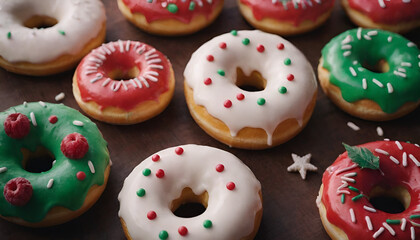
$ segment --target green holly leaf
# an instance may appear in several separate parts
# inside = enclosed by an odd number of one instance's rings
[[[375,156],[369,149],[361,147],[354,146],[350,146],[344,143],[343,144],[348,153],[349,158],[355,163],[359,165],[359,167],[363,168],[367,168],[377,170],[379,169],[379,157]]]

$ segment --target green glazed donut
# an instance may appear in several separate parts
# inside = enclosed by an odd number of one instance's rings
[[[0,195],[0,216],[8,220],[23,225],[35,227],[42,227],[60,224],[78,216],[91,207],[101,195],[106,185],[110,169],[110,160],[106,142],[95,124],[77,111],[61,104],[53,104],[41,102],[25,103],[0,113],[0,121],[1,125],[0,134],[0,190],[4,193]],[[40,153],[45,159],[45,154],[50,155],[51,159],[47,169],[40,170],[33,166],[41,163]]]
[[[340,107],[347,112],[360,118],[379,121],[397,118],[415,109],[420,103],[420,52],[416,45],[400,35],[382,30],[358,28],[344,32],[331,40],[322,50],[322,57],[318,69],[319,78],[324,92]]]

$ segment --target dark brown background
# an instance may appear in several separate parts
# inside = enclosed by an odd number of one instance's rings
[[[256,239],[328,239],[320,220],[315,202],[323,172],[344,149],[340,143],[345,142],[351,145],[383,139],[376,134],[376,127],[380,126],[384,129],[385,137],[403,141],[420,142],[420,109],[398,120],[382,123],[371,122],[357,119],[346,114],[332,104],[320,90],[315,111],[307,127],[296,137],[283,145],[265,151],[252,151],[232,149],[216,141],[203,132],[193,120],[188,112],[183,93],[183,70],[191,55],[199,46],[211,38],[234,29],[252,29],[241,16],[234,0],[227,0],[222,14],[211,26],[193,35],[173,38],[152,36],[141,31],[125,20],[118,10],[116,0],[105,0],[107,15],[107,33],[106,42],[121,39],[139,40],[154,46],[168,56],[173,65],[177,81],[174,98],[167,109],[160,115],[146,122],[130,126],[115,126],[98,122],[98,126],[109,144],[109,148],[113,164],[108,185],[100,200],[84,215],[66,224],[60,226],[42,229],[34,229],[18,226],[0,219],[0,239],[125,239],[117,214],[119,207],[117,197],[125,178],[143,159],[160,150],[177,145],[191,143],[213,146],[233,153],[247,164],[261,182],[263,188],[264,210],[262,222]],[[0,69],[0,111],[27,101],[38,101],[55,102],[54,97],[61,92],[65,92],[64,104],[80,110],[73,97],[71,87],[73,71],[49,77],[29,77],[16,75]],[[287,38],[305,54],[315,69],[316,68],[322,47],[333,37],[344,31],[355,27],[348,19],[337,3],[332,16],[321,29],[299,36]],[[308,173],[306,181],[302,180],[298,173],[288,173],[286,169],[292,163],[291,152],[301,156],[312,152],[312,163],[319,167],[318,173]],[[420,46],[420,35],[418,30],[405,36]],[[346,126],[347,121],[352,121],[362,128],[357,133]]]

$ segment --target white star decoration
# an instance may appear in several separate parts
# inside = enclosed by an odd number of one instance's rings
[[[304,179],[306,178],[306,174],[308,170],[311,171],[317,171],[317,167],[309,163],[311,156],[311,154],[310,153],[302,157],[299,156],[293,153],[292,153],[291,157],[292,156],[294,163],[287,168],[288,172],[297,171],[299,171],[300,174],[303,180]]]

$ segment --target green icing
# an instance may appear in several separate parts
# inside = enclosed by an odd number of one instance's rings
[[[60,104],[45,103],[46,108],[37,103],[28,103],[27,106],[22,105],[14,107],[0,113],[0,122],[1,126],[0,135],[0,167],[7,167],[7,171],[0,173],[0,189],[2,193],[5,185],[9,180],[18,177],[24,177],[31,182],[33,189],[33,195],[27,205],[20,207],[14,206],[7,202],[3,194],[0,195],[0,215],[8,217],[18,217],[30,222],[41,222],[52,207],[61,206],[74,211],[79,209],[83,204],[88,191],[93,185],[102,185],[104,181],[104,172],[109,163],[109,155],[106,143],[96,125],[87,118],[77,111]],[[46,148],[56,157],[56,162],[52,168],[46,172],[36,173],[27,172],[22,166],[23,155],[20,148],[25,148],[34,152],[39,145]],[[31,122],[30,132],[24,139],[13,139],[7,136],[4,130],[3,123],[8,115],[17,112],[24,114],[31,120],[30,113],[34,112],[37,124],[36,128]],[[89,146],[88,152],[82,159],[74,160],[66,158],[59,148],[63,137],[76,131],[81,134],[87,139]],[[76,179],[76,173],[80,171],[86,172],[86,178],[82,181]],[[57,115],[58,121],[52,125],[47,119],[52,115]],[[93,164],[96,173],[91,173],[88,164],[89,159]],[[84,123],[82,127],[73,125],[73,120],[78,120]],[[48,189],[47,185],[50,179],[54,179],[52,188]]]
[[[408,102],[416,102],[420,100],[420,61],[419,57],[420,51],[414,44],[400,35],[386,31],[369,29],[361,29],[360,34],[360,41],[358,37],[358,29],[353,29],[345,32],[332,39],[322,50],[323,60],[323,67],[330,72],[330,82],[340,88],[343,98],[348,102],[353,102],[364,99],[368,99],[377,103],[383,111],[390,114],[395,112],[404,104]],[[384,73],[379,73],[373,72],[363,67],[362,64],[373,66],[377,64],[381,60],[385,60],[389,66],[389,71]],[[400,69],[405,69],[404,77],[397,73]],[[372,79],[378,80],[383,86],[379,87]],[[357,76],[353,76],[351,72],[350,67],[354,69]],[[363,79],[366,79],[366,89],[363,88]],[[389,83],[392,86],[391,91],[388,87]],[[352,40],[346,43],[349,39],[348,35]]]

